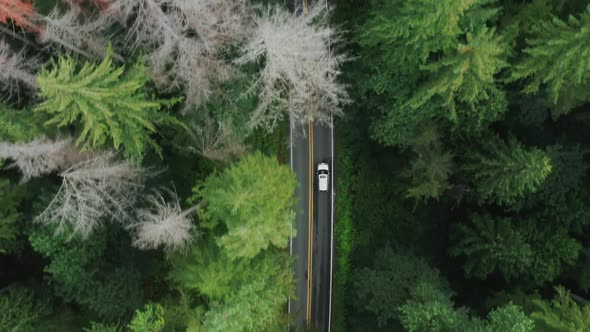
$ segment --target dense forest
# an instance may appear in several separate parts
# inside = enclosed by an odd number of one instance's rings
[[[293,259],[286,250],[293,232],[297,179],[288,166],[288,131],[310,121],[325,122],[337,114],[335,257],[333,331],[590,331],[590,197],[588,173],[590,165],[590,44],[590,0],[341,0],[317,4],[290,2],[261,0],[0,0],[0,331],[156,332],[161,331],[288,331],[293,319],[286,311],[287,299],[294,294]]]
[[[333,18],[343,29],[342,45],[352,59],[344,67],[344,78],[349,87],[351,103],[337,122],[338,164],[337,273],[335,277],[335,329],[348,331],[590,331],[590,259],[588,170],[590,163],[589,109],[590,2],[571,0],[371,0],[366,1],[338,0]]]

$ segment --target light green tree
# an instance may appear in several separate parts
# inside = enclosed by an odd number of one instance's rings
[[[479,151],[469,152],[467,156],[468,161],[463,168],[471,179],[473,183],[473,189],[480,203],[489,202],[494,202],[501,205],[511,205],[528,193],[535,192],[551,172],[552,167],[549,157],[541,150],[534,148],[527,149],[512,136],[505,142],[495,136],[483,143]]]
[[[11,107],[5,103],[0,102],[0,141],[8,141],[12,142],[23,141],[31,141],[44,133],[42,116],[34,113],[29,110],[18,110]]]
[[[297,183],[294,173],[286,166],[279,164],[276,158],[268,157],[258,152],[244,157],[234,165],[230,166],[221,173],[210,176],[205,182],[203,186],[195,189],[197,196],[202,197],[204,205],[204,212],[201,216],[207,221],[202,224],[204,228],[213,229],[220,225],[224,225],[227,231],[216,239],[217,243],[232,258],[252,258],[272,244],[276,247],[283,248],[287,246],[289,237],[296,233],[293,227],[295,202],[294,193]]]
[[[490,312],[485,320],[478,317],[470,316],[465,308],[455,308],[450,296],[451,294],[444,291],[431,284],[421,283],[413,290],[411,299],[399,308],[401,315],[401,322],[406,331],[413,332],[440,331],[494,332],[532,332],[535,327],[534,322],[523,312],[522,308],[511,303],[494,309]]]
[[[500,37],[496,35],[494,29],[490,29],[483,26],[472,32],[468,31],[466,37],[466,42],[458,42],[456,48],[448,52],[439,60],[425,64],[420,67],[430,75],[424,84],[420,86],[410,101],[410,105],[414,108],[418,108],[425,104],[430,98],[439,97],[443,105],[449,108],[451,119],[456,119],[456,104],[461,103],[465,105],[473,112],[479,111],[477,107],[480,102],[489,100],[493,98],[499,98],[500,93],[493,77],[501,70],[509,65],[505,60],[507,47]]]
[[[224,301],[215,301],[208,312],[204,315],[203,330],[211,332],[218,331],[277,331],[285,319],[284,314],[284,308],[289,296],[294,296],[294,282],[290,266],[291,260],[286,253],[274,253],[268,252],[260,255],[252,261],[248,274],[242,276],[241,285],[230,293]]]
[[[590,305],[580,305],[571,298],[570,292],[561,287],[556,287],[556,294],[553,300],[549,301],[543,300],[536,300],[532,301],[537,305],[537,311],[533,312],[531,316],[543,331],[552,331],[569,332],[590,331]]]
[[[554,16],[549,20],[542,20],[532,26],[532,37],[527,40],[527,46],[523,51],[526,55],[522,61],[513,66],[510,81],[525,80],[526,85],[523,91],[527,93],[535,93],[545,86],[551,100],[555,105],[564,94],[570,101],[570,106],[558,112],[565,113],[581,101],[589,101],[586,92],[590,82],[590,46],[585,42],[590,36],[590,6],[577,17],[569,16],[566,22]],[[572,104],[572,100],[578,100]],[[575,91],[575,95],[570,94]]]
[[[163,330],[165,324],[164,317],[164,309],[161,305],[157,304],[154,305],[150,304],[146,304],[143,310],[136,310],[136,311],[131,321],[128,325],[129,330],[132,332],[159,332]]]
[[[78,63],[71,57],[62,57],[52,64],[52,69],[43,68],[38,78],[39,94],[45,100],[33,108],[35,112],[48,113],[51,117],[46,125],[66,126],[72,124],[81,124],[81,130],[77,143],[86,148],[102,147],[110,143],[117,149],[122,147],[126,157],[137,163],[141,162],[145,152],[151,147],[160,155],[162,150],[150,135],[156,133],[159,125],[175,125],[180,123],[175,118],[161,111],[162,107],[168,108],[178,102],[178,99],[148,99],[144,90],[148,77],[142,62],[133,65],[127,72],[123,66],[117,67],[112,65],[112,53],[110,50],[104,60],[99,64],[86,63],[77,71]]]

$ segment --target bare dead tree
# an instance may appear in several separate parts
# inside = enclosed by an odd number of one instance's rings
[[[143,188],[141,177],[146,174],[146,170],[132,167],[127,160],[118,160],[115,152],[102,152],[85,161],[79,163],[61,173],[62,184],[57,194],[47,207],[35,220],[39,222],[58,225],[57,232],[61,232],[67,229],[84,238],[88,237],[100,224],[107,217],[114,221],[124,223],[132,219],[129,213],[132,209],[138,192]]]
[[[227,162],[233,160],[246,152],[246,148],[241,140],[236,136],[235,131],[231,123],[217,123],[212,119],[208,117],[201,123],[192,123],[187,126],[187,130],[193,144],[186,146],[180,148],[190,152],[197,153],[208,159],[221,162]]]
[[[45,24],[43,29],[39,33],[38,38],[41,43],[64,49],[68,51],[82,55],[87,58],[94,59],[102,59],[106,54],[108,42],[103,34],[111,23],[108,16],[102,15],[93,18],[83,17],[79,7],[73,5],[68,11],[62,14],[61,10],[57,7],[48,15],[41,18]],[[120,56],[114,56],[119,58],[121,60]]]
[[[22,173],[22,181],[25,182],[32,178],[52,173],[64,168],[69,160],[72,160],[72,155],[76,153],[73,146],[71,138],[61,139],[53,141],[44,138],[40,138],[30,142],[24,143],[20,142],[14,143],[0,142],[0,158],[8,159],[12,160],[8,167],[11,168],[16,168]]]
[[[0,80],[2,88],[11,95],[16,94],[20,97],[20,93],[25,87],[30,90],[35,90],[37,86],[36,78],[34,74],[39,66],[38,58],[32,57],[26,57],[24,51],[16,52],[12,52],[8,44],[3,41],[0,41]]]
[[[310,120],[328,124],[331,114],[341,114],[340,105],[348,101],[348,95],[343,85],[336,80],[340,74],[340,64],[346,60],[346,56],[334,54],[330,48],[330,41],[334,42],[338,37],[334,29],[324,24],[318,23],[326,13],[322,5],[315,5],[304,15],[291,14],[278,7],[270,8],[255,20],[254,32],[242,50],[243,55],[235,62],[239,64],[263,61],[265,65],[258,80],[252,88],[260,88],[259,98],[260,102],[251,120],[251,127],[262,127],[271,131],[283,117],[286,109],[296,122],[305,123]]]
[[[170,200],[166,201],[162,194],[155,193],[147,197],[148,207],[137,210],[137,222],[129,227],[134,231],[135,238],[132,245],[142,250],[163,248],[167,251],[183,251],[194,239],[192,231],[193,227],[192,216],[195,213],[196,207],[183,211],[180,205],[178,197],[175,192],[167,190]]]
[[[198,1],[193,6],[189,6],[187,2],[182,2],[182,7],[177,1],[167,0],[116,0],[106,12],[121,22],[126,23],[132,20],[128,30],[127,40],[135,47],[147,48],[152,50],[146,56],[147,64],[152,78],[159,88],[165,91],[172,89],[184,88],[188,104],[199,105],[209,97],[213,91],[212,82],[222,81],[230,77],[232,73],[232,68],[216,55],[216,51],[223,38],[207,39],[213,28],[202,32],[191,26],[189,16],[183,10],[193,10],[192,17],[196,17],[195,6]],[[223,18],[214,18],[215,12],[209,12],[209,19],[221,22]]]

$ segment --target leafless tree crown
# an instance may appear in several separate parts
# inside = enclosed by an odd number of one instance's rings
[[[237,60],[237,64],[264,61],[265,65],[257,83],[260,87],[260,103],[250,122],[253,127],[263,127],[271,130],[284,115],[286,109],[297,122],[307,122],[310,118],[318,122],[329,123],[330,115],[341,113],[340,105],[349,99],[344,86],[336,80],[340,74],[340,64],[347,58],[342,55],[335,55],[330,48],[330,43],[335,41],[337,37],[334,29],[321,23],[322,16],[326,14],[325,9],[320,5],[316,5],[305,15],[290,14],[280,7],[270,8],[255,20],[255,30],[242,50],[243,55]]]
[[[17,168],[22,173],[22,181],[25,182],[32,178],[52,173],[64,168],[69,157],[67,157],[72,148],[72,139],[68,138],[53,141],[44,138],[40,138],[30,142],[25,143],[21,142],[14,143],[0,142],[0,158],[8,159],[12,160],[7,167]]]
[[[69,229],[75,234],[85,238],[106,218],[123,223],[129,221],[131,217],[129,213],[132,209],[137,194],[143,187],[141,178],[145,170],[132,167],[128,161],[119,161],[114,152],[103,152],[85,161],[79,163],[61,173],[62,184],[57,194],[45,210],[37,217],[37,221],[45,223],[58,225],[57,232]]]
[[[35,90],[37,86],[35,73],[39,66],[38,58],[32,57],[25,57],[24,51],[13,53],[8,44],[3,41],[0,41],[0,86],[11,95],[14,94],[20,95],[22,88],[25,87],[31,90]]]
[[[167,251],[183,251],[193,240],[193,235],[191,231],[193,227],[192,218],[195,208],[183,211],[180,205],[178,197],[175,192],[168,191],[171,200],[166,201],[164,197],[158,193],[148,196],[147,200],[150,206],[146,208],[138,209],[137,214],[137,223],[131,226],[135,233],[135,238],[132,244],[140,249],[156,249],[162,247]]]

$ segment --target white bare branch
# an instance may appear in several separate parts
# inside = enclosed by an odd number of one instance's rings
[[[8,167],[19,169],[22,175],[22,181],[25,182],[32,178],[52,173],[69,166],[66,163],[71,160],[72,154],[76,154],[75,149],[72,144],[72,139],[69,138],[52,141],[44,138],[40,138],[30,142],[24,143],[20,142],[16,143],[0,142],[0,158],[8,159],[12,160]]]
[[[161,194],[157,193],[148,196],[147,200],[150,206],[146,208],[138,209],[137,214],[138,222],[130,227],[135,233],[134,246],[142,250],[155,249],[162,247],[167,251],[183,251],[193,240],[193,235],[191,231],[193,227],[192,216],[196,208],[192,208],[184,211],[182,211],[177,194],[171,191],[167,191],[171,199],[167,202]]]
[[[222,81],[230,77],[232,72],[231,66],[217,57],[216,52],[223,41],[227,40],[219,35],[211,36],[213,27],[203,32],[196,30],[189,21],[188,16],[183,10],[196,10],[194,6],[189,6],[188,3],[169,0],[116,0],[107,11],[122,23],[132,20],[127,37],[129,44],[136,48],[151,49],[146,58],[151,77],[161,90],[166,91],[179,88],[184,88],[188,104],[198,105],[205,101],[212,92],[212,82]],[[223,18],[208,17],[208,19],[221,21]],[[198,15],[205,15],[199,11]],[[192,13],[195,18],[197,13]]]
[[[38,59],[34,57],[30,58],[25,57],[24,50],[16,53],[11,50],[8,44],[3,41],[0,41],[0,76],[1,86],[11,95],[15,93],[20,96],[21,90],[25,87],[31,90],[35,90],[37,87],[36,77],[33,73],[38,69],[39,65]]]
[[[141,178],[145,173],[144,169],[134,168],[126,161],[118,161],[114,152],[103,152],[90,159],[79,163],[61,173],[62,183],[60,190],[45,210],[35,220],[39,222],[58,225],[57,233],[69,228],[73,233],[85,238],[90,235],[101,223],[107,217],[114,221],[123,223],[130,220],[130,212],[138,192],[143,188]]]
[[[242,49],[243,54],[236,62],[240,64],[263,61],[265,65],[257,83],[260,89],[260,102],[251,120],[252,127],[261,127],[271,130],[284,115],[284,110],[288,111],[296,122],[306,123],[309,119],[324,123],[329,123],[330,115],[341,113],[340,105],[349,100],[344,86],[337,81],[340,71],[340,64],[346,60],[346,56],[334,54],[330,48],[330,41],[334,42],[338,36],[331,27],[318,23],[326,13],[321,5],[316,5],[305,15],[291,14],[280,8],[270,8],[255,20],[255,29],[252,36]]]
[[[40,31],[38,39],[42,43],[49,43],[55,47],[62,48],[68,51],[80,54],[91,59],[102,59],[106,54],[108,45],[108,41],[102,34],[110,24],[109,16],[101,15],[94,19],[88,19],[83,17],[78,6],[72,6],[66,13],[62,14],[58,6],[47,16],[43,18],[45,24],[44,28]]]
[[[235,135],[235,131],[231,123],[215,123],[213,119],[207,117],[202,124],[192,123],[186,127],[193,144],[181,148],[192,152],[196,152],[204,157],[215,161],[226,162],[233,160],[246,152],[246,148],[240,139]]]

